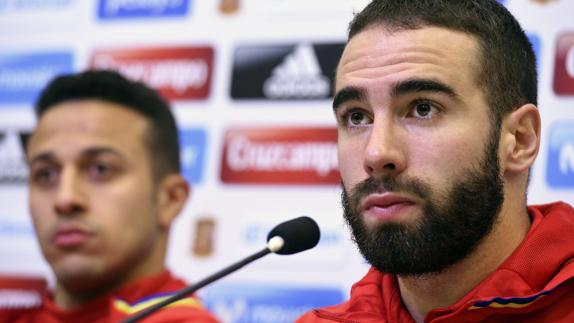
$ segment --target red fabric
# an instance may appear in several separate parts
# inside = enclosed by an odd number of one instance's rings
[[[0,309],[0,322],[7,322],[24,323],[31,322],[54,323],[70,323],[74,322],[91,323],[118,322],[129,316],[130,312],[135,310],[136,305],[156,301],[162,297],[168,296],[185,287],[184,282],[173,277],[167,270],[157,275],[141,279],[136,282],[128,284],[108,295],[103,296],[88,303],[80,308],[72,310],[65,310],[60,308],[54,303],[50,294],[46,292],[40,307],[27,309]],[[181,302],[173,305],[151,315],[140,322],[189,322],[210,323],[219,322],[204,309],[196,298],[190,297]]]
[[[504,263],[464,297],[451,306],[432,310],[425,318],[426,323],[476,322],[574,322],[574,208],[564,203],[559,202],[552,204],[528,207],[532,220],[532,227],[522,243]],[[395,276],[371,269],[366,276],[353,286],[350,300],[340,305],[310,311],[296,321],[299,323],[324,322],[401,322],[410,323],[414,322],[402,302]]]

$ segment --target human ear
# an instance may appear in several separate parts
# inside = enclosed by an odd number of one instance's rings
[[[518,174],[525,171],[527,172],[534,162],[539,150],[540,144],[540,130],[541,124],[539,110],[532,104],[526,104],[512,112],[504,119],[502,128],[501,139],[502,162],[505,171],[514,174]]]
[[[159,185],[158,192],[159,196],[158,215],[159,224],[161,228],[167,230],[173,221],[183,208],[190,194],[191,189],[186,180],[179,174],[169,174],[162,179]]]

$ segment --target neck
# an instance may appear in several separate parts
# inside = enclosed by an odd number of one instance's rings
[[[97,290],[79,291],[70,289],[58,282],[56,285],[54,292],[54,303],[58,305],[61,308],[68,310],[72,310],[80,307],[110,292],[113,288],[104,287]]]
[[[77,271],[68,275],[62,275],[58,277],[54,291],[54,303],[64,309],[69,310],[77,308],[99,298],[109,294],[118,289],[141,278],[161,273],[165,268],[164,264],[165,254],[165,239],[156,242],[150,254],[144,257],[137,257],[131,261],[127,261],[122,264],[128,268],[106,268],[103,272],[90,270]],[[90,266],[92,269],[98,266]]]
[[[525,207],[524,197],[511,197],[507,196],[502,208],[491,232],[485,237],[472,254],[450,267],[440,272],[418,276],[399,276],[398,280],[401,297],[412,317],[418,322],[423,322],[425,316],[433,309],[447,307],[453,304],[464,296],[504,262],[518,246],[522,242],[530,227],[530,220]],[[520,201],[524,203],[516,203],[512,201]]]
[[[118,279],[106,284],[99,286],[90,286],[85,289],[79,289],[75,287],[70,288],[62,283],[57,282],[54,291],[54,303],[63,309],[70,310],[76,309],[92,301],[94,301],[101,297],[104,297],[130,283],[136,281],[141,278],[161,273],[165,268],[162,267],[153,272],[150,272],[144,275],[134,277],[128,281]]]

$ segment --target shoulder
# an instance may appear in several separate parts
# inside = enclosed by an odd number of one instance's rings
[[[528,209],[530,212],[539,213],[545,217],[550,216],[568,216],[566,217],[574,216],[574,208],[570,204],[560,201],[556,202],[550,203],[549,204],[529,205]]]
[[[323,308],[318,309],[314,309],[305,313],[294,322],[298,323],[311,323],[334,322],[342,322],[342,317],[346,314],[348,302],[346,302],[341,304]]]
[[[320,322],[323,320],[318,316],[316,315],[315,310],[310,310],[312,311],[309,311],[302,316],[298,318],[295,322],[296,323],[307,323]]]
[[[17,322],[34,322],[36,317],[41,313],[41,307],[32,307],[12,306],[10,307],[0,307],[0,323]]]

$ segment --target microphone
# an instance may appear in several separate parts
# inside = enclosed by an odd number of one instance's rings
[[[163,307],[177,301],[207,285],[225,276],[270,253],[274,253],[282,255],[288,255],[293,254],[310,249],[316,246],[320,239],[320,231],[318,225],[312,218],[306,216],[303,216],[281,223],[271,230],[267,238],[267,247],[256,253],[251,255],[240,261],[202,280],[179,291],[172,296],[162,301],[139,312],[123,321],[123,323],[131,323],[136,322],[150,315]]]
[[[274,252],[281,255],[289,255],[313,248],[318,244],[320,237],[320,230],[316,222],[311,218],[306,216],[303,216],[284,222],[278,225],[270,231],[267,237],[267,241],[269,242],[276,237],[281,237],[284,239],[284,244],[281,248]],[[288,237],[287,239],[282,237]]]

